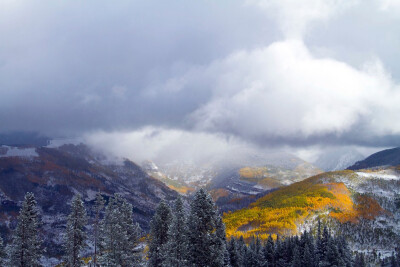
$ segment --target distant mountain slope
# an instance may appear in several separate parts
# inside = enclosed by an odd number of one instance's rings
[[[381,151],[373,154],[361,161],[356,162],[355,164],[349,167],[347,169],[354,170],[364,169],[382,166],[395,166],[400,165],[400,147],[396,147],[398,148],[394,148]]]
[[[134,220],[140,223],[144,229],[148,229],[149,221],[154,212],[156,206],[161,199],[171,200],[176,198],[177,193],[166,186],[161,182],[147,175],[139,166],[128,160],[118,163],[107,162],[104,156],[97,155],[84,145],[65,145],[58,148],[36,147],[21,147],[17,148],[0,146],[0,232],[8,232],[8,225],[14,225],[19,206],[26,192],[33,192],[43,213],[43,217],[47,249],[49,256],[57,256],[61,248],[60,231],[63,231],[65,220],[70,208],[69,203],[74,193],[81,193],[90,215],[96,192],[100,192],[106,197],[118,192],[134,206]]]
[[[343,170],[352,165],[358,161],[362,160],[366,157],[355,149],[341,148],[337,149],[330,150],[323,152],[320,156],[314,163],[314,165],[325,171],[332,171]]]
[[[225,171],[219,173],[211,182],[209,187],[215,189],[224,188],[232,192],[240,193],[249,195],[253,195],[269,190],[294,183],[323,172],[321,170],[309,163],[293,155],[284,153],[274,155],[256,160],[258,161],[251,162],[237,163],[228,167]]]
[[[265,238],[270,234],[290,235],[295,234],[304,229],[315,228],[318,217],[327,223],[336,231],[342,232],[350,239],[353,249],[364,250],[376,249],[383,251],[393,249],[400,240],[400,173],[399,169],[392,167],[375,171],[360,171],[356,172],[349,170],[323,173],[299,182],[277,190],[260,198],[246,208],[224,214],[224,219],[228,235],[249,237],[255,235]]]

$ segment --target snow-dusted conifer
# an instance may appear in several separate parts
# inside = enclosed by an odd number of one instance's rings
[[[188,232],[186,215],[184,210],[182,198],[178,197],[174,205],[174,209],[172,214],[172,218],[171,225],[168,230],[168,241],[165,248],[166,258],[163,264],[164,267],[181,267],[188,266]]]
[[[109,201],[105,211],[105,215],[100,227],[100,248],[101,252],[98,261],[102,266],[121,266],[125,267],[137,265],[140,258],[137,248],[140,231],[140,226],[133,224],[132,213],[132,206],[118,195],[114,195]]]
[[[190,260],[191,266],[203,266],[201,267],[211,266],[215,261],[215,254],[214,247],[216,227],[216,212],[213,201],[210,196],[204,189],[200,189],[195,195],[191,203],[191,208],[188,223],[189,230],[190,256]]]
[[[85,248],[86,244],[86,240],[87,236],[85,232],[85,227],[87,223],[87,213],[80,195],[78,194],[74,196],[71,205],[71,211],[69,215],[67,224],[66,229],[64,249],[65,251],[65,260],[66,266],[71,267],[78,267],[83,265],[83,262],[81,258],[81,251]]]
[[[5,247],[3,241],[3,240],[0,235],[0,266],[4,266],[5,264],[5,260],[6,256]]]
[[[231,239],[228,245],[228,250],[229,254],[230,262],[231,267],[240,267],[241,262],[240,257],[238,246],[238,245],[235,238],[231,238]]]
[[[94,252],[93,261],[96,267],[98,251],[99,243],[100,222],[104,207],[105,201],[101,194],[97,192],[96,197],[95,204],[94,208],[95,216],[93,223],[93,232]]]
[[[214,243],[213,252],[215,254],[214,258],[214,262],[211,266],[229,266],[229,254],[227,250],[226,234],[225,230],[225,226],[220,215],[216,214],[215,221],[216,228],[215,233],[214,239],[215,239]]]
[[[40,266],[40,259],[42,255],[42,241],[38,234],[38,230],[40,226],[39,215],[35,198],[33,193],[27,192],[18,217],[18,223],[13,236],[12,244],[10,248],[10,265],[14,267],[33,267]]]
[[[120,214],[121,216],[120,221],[122,233],[120,242],[121,254],[121,266],[135,266],[140,263],[141,258],[141,254],[138,248],[141,231],[139,224],[133,222],[132,205],[124,199],[120,199]]]
[[[153,267],[160,267],[165,265],[167,256],[165,251],[167,244],[169,240],[169,227],[171,223],[171,211],[168,205],[163,201],[161,201],[156,210],[155,214],[152,219],[150,224],[149,247],[149,251],[148,256],[149,260],[148,262],[148,266]]]

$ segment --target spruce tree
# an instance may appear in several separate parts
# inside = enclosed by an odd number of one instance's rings
[[[293,259],[292,262],[291,267],[303,267],[301,260],[300,251],[298,246],[297,245],[294,249],[293,255]]]
[[[264,257],[269,265],[269,266],[273,266],[274,264],[274,255],[275,251],[274,246],[274,242],[271,235],[269,235],[266,243],[264,247]]]
[[[188,265],[188,235],[187,220],[183,205],[182,198],[178,197],[174,205],[174,212],[173,210],[171,225],[168,230],[168,241],[165,248],[166,254],[166,259],[162,266],[169,267],[167,266],[176,267],[183,267]]]
[[[302,259],[302,266],[307,267],[312,267],[314,266],[314,262],[313,261],[311,252],[308,244],[307,243],[305,244],[304,253]]]
[[[169,227],[171,223],[171,211],[168,205],[163,201],[161,201],[157,208],[152,220],[151,219],[150,228],[149,241],[148,266],[153,267],[160,267],[166,264],[166,257],[167,257],[165,249],[169,240]]]
[[[100,255],[98,258],[98,262],[103,266],[133,266],[140,261],[140,251],[137,250],[139,238],[140,229],[138,225],[133,224],[132,213],[132,206],[123,199],[116,193],[114,197],[110,198],[109,202],[106,208],[104,217],[101,223],[100,230]]]
[[[42,241],[38,234],[39,226],[40,228],[39,214],[36,201],[33,193],[27,192],[18,217],[18,223],[13,236],[12,244],[10,250],[10,264],[14,267],[33,267],[40,266],[40,261],[43,251],[41,247],[42,245]]]
[[[228,245],[228,249],[230,262],[230,266],[233,267],[240,267],[241,265],[241,264],[238,246],[235,238],[232,237]]]
[[[228,266],[229,264],[229,254],[227,250],[226,234],[225,230],[225,226],[223,222],[221,217],[217,213],[216,216],[215,221],[216,227],[213,245],[214,261],[211,265],[216,267],[219,266]]]
[[[189,246],[190,261],[191,265],[195,267],[199,266],[204,267],[211,266],[215,262],[214,255],[215,255],[214,246],[216,227],[216,220],[215,222],[216,214],[214,204],[210,196],[204,189],[201,189],[196,192],[191,204],[190,214],[188,219],[189,237],[190,248]]]
[[[3,241],[3,240],[0,235],[0,266],[4,266],[5,264],[5,260],[6,256],[5,247]]]
[[[124,199],[119,199],[120,215],[121,215],[120,219],[121,231],[121,238],[119,242],[121,257],[121,266],[133,266],[140,263],[141,259],[140,251],[138,248],[141,231],[139,224],[134,224],[133,219],[133,212],[132,214],[133,206]]]
[[[105,201],[101,194],[97,192],[96,197],[95,204],[94,208],[95,216],[93,223],[93,232],[94,252],[93,260],[95,267],[97,263],[97,261],[98,250],[99,244],[100,223],[102,213],[103,213]]]
[[[238,245],[239,258],[240,266],[243,266],[244,264],[244,257],[247,247],[244,241],[243,235],[242,237],[241,235],[237,243]]]
[[[78,267],[83,265],[83,262],[80,257],[82,256],[81,253],[86,245],[86,237],[85,228],[87,221],[87,214],[80,195],[78,194],[73,197],[71,207],[71,211],[69,215],[67,224],[66,229],[64,249],[65,251],[65,260],[66,266],[71,267]]]

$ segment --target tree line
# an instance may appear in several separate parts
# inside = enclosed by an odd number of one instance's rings
[[[226,239],[225,226],[215,204],[209,194],[201,188],[190,201],[190,207],[186,207],[181,198],[177,199],[172,207],[163,201],[160,202],[150,223],[150,232],[143,241],[143,233],[138,224],[133,222],[132,207],[126,200],[117,194],[109,198],[107,206],[101,194],[97,194],[94,209],[94,219],[91,225],[93,236],[92,240],[93,246],[92,252],[88,254],[87,214],[80,195],[74,196],[64,235],[64,253],[62,266],[75,267],[87,265],[92,266],[114,266],[129,267],[134,266],[167,267],[171,266],[180,267],[289,267],[363,267],[367,265],[364,255],[360,253],[353,255],[344,237],[332,234],[326,226],[322,227],[320,221],[315,235],[305,230],[301,235],[283,238],[278,236],[274,240],[270,235],[264,243],[256,236],[246,243],[243,237]],[[27,192],[19,214],[17,226],[13,233],[12,241],[5,247],[0,237],[0,266],[41,267],[41,258],[44,252],[39,232],[41,224],[38,208],[33,194]],[[380,266],[399,267],[399,257],[395,254],[380,261]],[[89,254],[91,259],[89,264],[82,259]]]

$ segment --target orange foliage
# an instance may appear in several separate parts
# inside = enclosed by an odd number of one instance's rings
[[[384,211],[375,200],[366,196],[357,196],[354,204],[350,192],[344,183],[339,183],[335,182],[334,176],[340,174],[352,174],[351,170],[318,175],[275,191],[259,199],[247,208],[224,214],[224,221],[226,225],[227,236],[234,236],[238,237],[242,235],[247,238],[258,234],[261,238],[270,234],[290,235],[297,233],[297,225],[305,221],[309,216],[321,211],[328,211],[330,216],[342,222],[350,222],[357,223],[360,218],[373,219]]]

